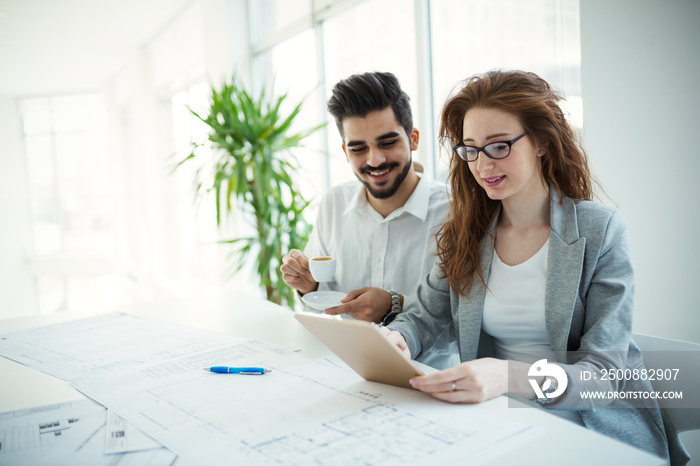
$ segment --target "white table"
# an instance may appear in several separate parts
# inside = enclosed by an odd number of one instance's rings
[[[276,344],[300,350],[305,356],[316,357],[330,355],[329,350],[295,320],[291,311],[258,298],[237,294],[224,294],[215,296],[184,300],[169,300],[133,305],[118,310],[166,320],[172,322],[233,335],[264,340]],[[540,409],[523,409],[509,408],[505,396],[490,402],[472,406],[475,412],[498,413],[509,418],[521,420],[547,430],[537,443],[521,446],[504,454],[492,462],[497,465],[528,464],[565,464],[569,465],[612,464],[658,465],[665,463],[653,456],[549,414]],[[83,399],[83,395],[61,380],[6,359],[0,357],[0,413],[37,406]],[[0,334],[8,332],[115,311],[115,308],[89,313],[62,313],[51,315],[0,320]]]

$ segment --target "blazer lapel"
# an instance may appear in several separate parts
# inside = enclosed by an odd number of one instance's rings
[[[547,279],[545,295],[545,317],[547,332],[552,348],[555,352],[562,352],[567,350],[567,343],[580,282],[584,257],[586,239],[579,237],[575,206],[573,200],[565,197],[561,202],[555,189],[550,186],[551,199],[550,208],[550,217],[551,227]]]

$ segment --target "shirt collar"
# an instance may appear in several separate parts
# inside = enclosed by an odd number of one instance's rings
[[[350,200],[347,205],[343,213],[345,215],[354,210],[358,209],[362,206],[369,205],[366,196],[366,191],[364,185],[358,181],[357,186],[355,193]]]
[[[423,173],[416,173],[419,177],[419,181],[416,187],[404,206],[400,207],[390,214],[385,220],[389,220],[397,217],[401,215],[405,212],[414,216],[422,221],[426,220],[428,212],[430,197],[430,179]],[[371,212],[375,212],[367,199],[367,193],[363,184],[359,183],[358,188],[345,209],[343,215],[360,208],[367,209]]]
[[[402,210],[416,217],[422,221],[426,220],[428,212],[430,199],[430,181],[428,177],[422,173],[418,173],[419,181],[413,192],[403,207],[398,209],[389,216],[390,217],[395,214],[400,215]]]

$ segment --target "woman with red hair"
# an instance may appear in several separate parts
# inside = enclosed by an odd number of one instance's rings
[[[438,234],[438,262],[420,286],[415,300],[388,326],[390,338],[413,358],[421,354],[451,321],[457,329],[461,365],[411,380],[413,387],[452,403],[476,403],[508,393],[536,402],[557,414],[680,465],[689,459],[675,431],[653,399],[636,402],[626,399],[582,399],[581,392],[653,391],[649,381],[586,377],[608,371],[643,369],[642,356],[631,337],[635,279],[626,223],[616,209],[593,201],[593,182],[584,150],[558,103],[563,98],[536,74],[518,71],[494,71],[469,78],[443,107],[440,132],[441,141],[452,149],[449,175],[453,198],[449,218]]]

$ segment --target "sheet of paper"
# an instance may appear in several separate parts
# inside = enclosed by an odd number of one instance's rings
[[[104,453],[104,438],[106,411],[104,407],[90,400],[83,400],[74,402],[39,407],[10,412],[0,413],[0,465],[21,465],[120,466],[138,465],[153,466],[185,465],[185,461],[177,461],[176,455],[162,447],[157,449],[142,452],[108,455]]]
[[[163,447],[159,443],[136,428],[112,410],[107,410],[107,414],[105,434],[105,447],[104,452],[108,454],[131,452],[155,449]]]
[[[465,457],[472,464],[479,464],[481,458],[492,458],[494,450],[503,452],[538,437],[542,432],[530,425],[516,422],[491,414],[487,415],[477,407],[444,403],[418,391],[365,381],[355,374],[324,359],[314,360],[287,349],[259,341],[247,342],[199,354],[127,374],[107,375],[74,381],[74,386],[112,409],[182,458],[196,464],[216,465],[243,464],[326,464],[330,465],[431,463],[438,464],[463,464]],[[273,370],[269,374],[254,376],[209,373],[198,368],[223,362],[230,365],[259,365]]]
[[[226,335],[167,323],[125,313],[112,313],[90,318],[44,326],[0,335],[0,355],[67,381],[92,375],[130,371],[140,367],[246,340]]]

